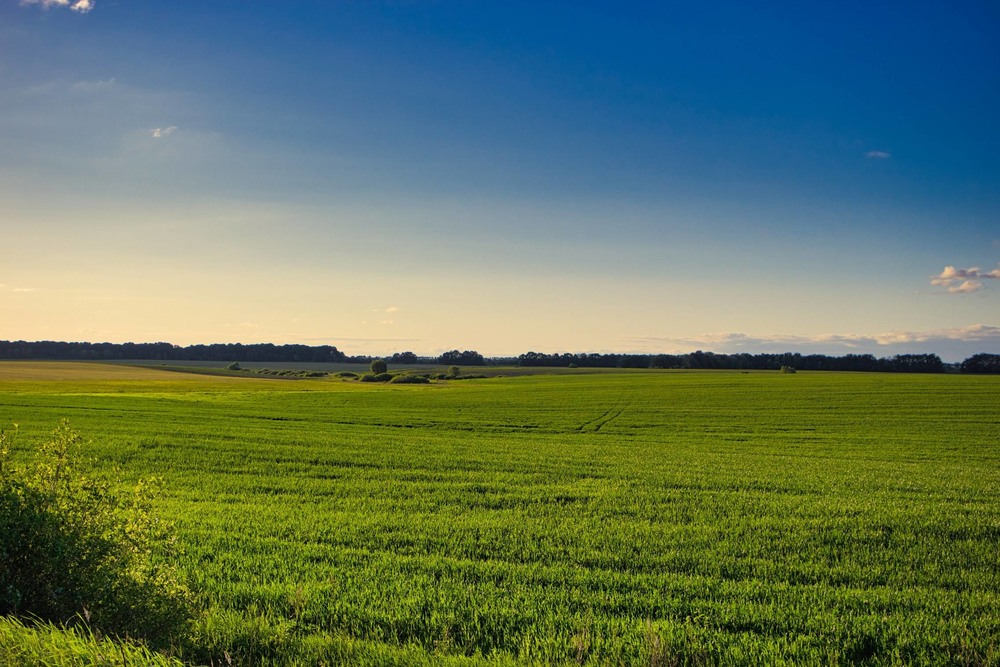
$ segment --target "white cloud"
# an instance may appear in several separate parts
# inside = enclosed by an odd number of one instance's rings
[[[887,159],[891,157],[891,154],[885,151],[876,150],[872,150],[865,153],[865,157],[872,159]]]
[[[171,134],[177,130],[177,126],[168,126],[166,127],[153,129],[150,131],[153,138],[163,138]]]
[[[67,7],[73,11],[80,13],[86,13],[90,11],[95,7],[95,0],[21,0],[20,4],[23,6],[32,5],[40,5],[46,9],[53,7]]]
[[[387,308],[386,307],[385,312],[388,314],[390,314],[398,312],[401,309],[397,306],[391,306]]]
[[[972,293],[984,289],[984,284],[977,280],[966,280],[959,285],[947,288],[949,293]]]
[[[959,268],[949,265],[939,274],[931,278],[931,285],[947,287],[949,293],[957,294],[974,292],[984,289],[985,285],[980,280],[1000,280],[1000,268],[987,271],[983,271],[979,267]]]

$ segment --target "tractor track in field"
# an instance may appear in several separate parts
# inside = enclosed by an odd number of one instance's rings
[[[628,404],[623,398],[618,401],[616,405],[609,408],[597,417],[581,424],[577,429],[578,432],[590,432],[594,433],[599,432],[608,424],[618,418],[628,408]]]

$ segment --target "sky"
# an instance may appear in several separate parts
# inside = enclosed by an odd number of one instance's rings
[[[253,342],[331,344],[352,355],[475,349],[488,356],[540,352],[683,352],[936,353],[948,362],[1000,348],[1000,4],[993,2],[698,3],[387,1],[0,0],[0,339],[176,343]]]

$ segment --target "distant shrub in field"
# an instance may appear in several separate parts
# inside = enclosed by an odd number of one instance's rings
[[[380,359],[376,359],[371,362],[370,366],[370,370],[373,375],[379,375],[387,373],[388,368],[387,364],[384,360]]]
[[[238,362],[234,362],[226,366],[226,370],[234,371],[238,371],[243,370]]]
[[[360,377],[360,381],[365,382],[388,382],[392,380],[394,376],[388,373],[380,373],[378,374],[366,374]]]
[[[789,366],[781,366],[779,372],[785,374],[793,374],[797,372],[795,367]]]
[[[452,378],[456,378],[461,375],[461,369],[457,366],[450,366],[446,375]]]
[[[398,384],[429,384],[429,379],[421,375],[407,375],[406,374],[393,376],[389,383]]]
[[[358,374],[353,372],[347,371],[341,371],[336,374],[336,377],[350,379],[354,379],[358,378]]]
[[[169,528],[151,515],[151,500],[156,482],[141,481],[127,493],[118,491],[108,483],[87,478],[76,470],[74,457],[81,438],[63,421],[42,446],[33,464],[17,468],[10,458],[11,433],[0,432],[0,615],[11,615],[71,625],[82,618],[103,634],[144,639],[156,646],[165,646],[185,631],[192,612],[190,595],[173,569],[161,561],[162,551],[171,545]]]

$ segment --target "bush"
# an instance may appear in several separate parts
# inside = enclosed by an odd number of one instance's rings
[[[792,374],[796,373],[796,369],[794,367],[790,366],[781,366],[779,372],[785,374]]]
[[[371,373],[374,375],[379,375],[387,373],[388,369],[387,364],[384,360],[380,359],[376,359],[371,362],[370,367]]]
[[[358,374],[353,372],[347,371],[341,371],[336,374],[336,377],[350,379],[358,379]]]
[[[226,370],[233,371],[238,371],[243,370],[238,362],[234,362],[226,366]]]
[[[150,510],[156,480],[140,481],[128,494],[117,491],[108,483],[89,479],[76,471],[74,458],[81,439],[64,420],[40,448],[34,464],[15,468],[9,454],[13,434],[0,432],[0,614],[17,616],[70,625],[84,619],[93,628],[107,635],[145,639],[153,646],[166,646],[185,632],[192,613],[191,596],[173,568],[162,561],[163,552],[171,547],[170,527],[155,519]]]
[[[388,382],[392,380],[394,376],[388,373],[381,373],[379,374],[367,374],[360,377],[360,381],[365,382]]]
[[[395,375],[390,381],[390,383],[397,384],[429,384],[429,379],[421,375]]]

